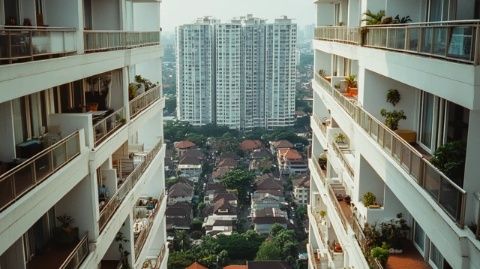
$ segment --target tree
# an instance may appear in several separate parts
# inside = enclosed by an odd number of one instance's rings
[[[259,261],[266,260],[282,260],[282,249],[271,240],[267,240],[263,242],[258,251],[255,260]]]
[[[169,253],[168,264],[168,268],[171,269],[183,269],[187,267],[194,262],[195,262],[195,258],[192,252],[190,251],[185,251],[187,252],[181,251],[172,251]]]
[[[296,213],[296,215],[299,221],[303,221],[307,215],[307,207],[303,205],[298,207],[297,207],[295,211]]]
[[[247,195],[255,176],[252,172],[242,169],[236,169],[228,172],[223,178],[223,182],[224,186],[228,189],[235,189],[238,193],[239,203],[245,205],[249,203]]]
[[[190,238],[187,232],[182,230],[183,231],[176,231],[174,235],[174,238],[172,243],[173,245],[173,249],[179,251],[184,251],[190,249],[191,244],[190,243]]]

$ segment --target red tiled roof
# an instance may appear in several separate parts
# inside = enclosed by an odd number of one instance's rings
[[[174,144],[175,148],[180,149],[186,149],[191,148],[196,146],[197,145],[192,142],[187,140],[182,140],[184,141],[175,142]]]
[[[223,269],[247,269],[249,268],[245,265],[230,265],[223,267]]]
[[[250,151],[261,148],[262,146],[262,142],[258,140],[244,140],[244,141],[240,143],[240,149],[244,151]]]
[[[279,156],[284,159],[287,160],[300,160],[304,158],[302,156],[297,150],[293,149],[280,149],[278,152]]]
[[[194,262],[194,263],[187,267],[185,268],[188,269],[208,269],[208,267],[206,267],[197,262]]]
[[[271,142],[271,143],[274,147],[278,149],[281,148],[293,148],[294,146],[290,141],[286,140],[277,140],[279,141],[275,141]]]

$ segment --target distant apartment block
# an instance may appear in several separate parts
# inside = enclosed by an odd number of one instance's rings
[[[196,125],[214,123],[234,129],[269,128],[292,126],[294,122],[296,71],[296,49],[297,25],[285,17],[275,20],[272,24],[249,15],[236,19],[228,23],[221,23],[217,20],[208,17],[199,19],[193,24],[183,25],[177,28],[177,44],[178,52],[177,59],[178,119]]]

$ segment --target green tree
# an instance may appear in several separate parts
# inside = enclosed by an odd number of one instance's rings
[[[173,245],[173,249],[177,251],[184,251],[190,249],[191,244],[190,243],[190,238],[187,232],[182,230],[183,231],[176,231],[174,235],[174,238],[172,243]]]
[[[271,240],[267,239],[267,240],[263,242],[258,251],[255,260],[261,261],[264,260],[281,260],[282,258],[282,249],[276,243]]]
[[[185,251],[173,251],[169,253],[168,264],[168,268],[171,269],[183,269],[187,267],[195,261],[195,258],[193,254],[189,251],[183,252]]]
[[[251,185],[253,182],[255,177],[253,173],[249,171],[242,169],[236,169],[228,172],[223,178],[223,183],[227,189],[235,189],[238,193],[239,203],[245,205],[249,203],[247,195],[249,190],[251,189]]]

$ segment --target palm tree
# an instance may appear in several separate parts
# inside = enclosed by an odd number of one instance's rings
[[[362,15],[364,15],[364,19],[361,20],[364,21],[365,21],[367,25],[372,25],[381,24],[382,20],[385,15],[385,11],[383,10],[378,11],[380,12],[374,13],[369,10],[368,10]]]

